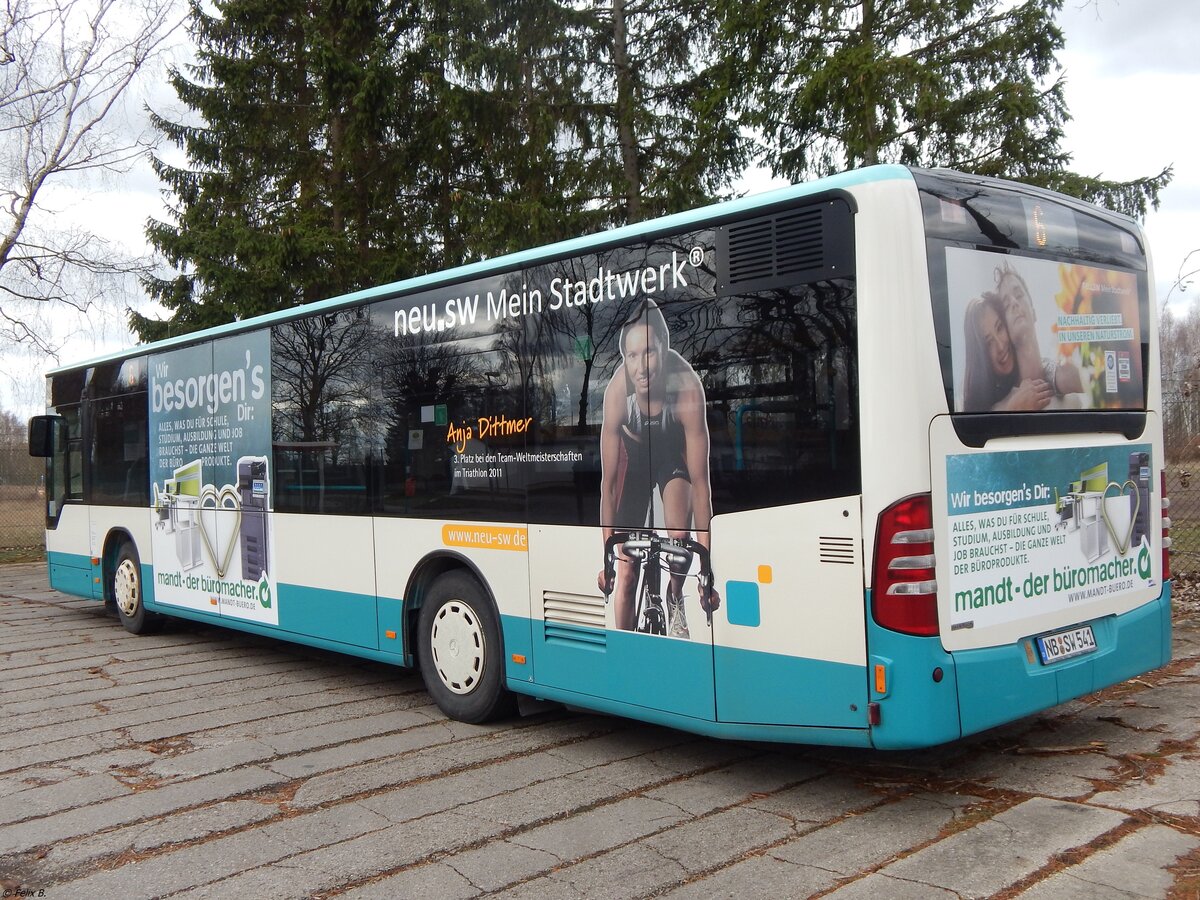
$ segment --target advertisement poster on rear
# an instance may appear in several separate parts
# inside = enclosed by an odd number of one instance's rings
[[[1152,545],[1153,462],[1149,443],[1120,446],[951,455],[947,459],[948,515],[951,550],[951,629],[978,628],[1086,604],[1095,600],[1155,586]]]
[[[1059,409],[1140,409],[1144,407],[1142,348],[1146,300],[1135,273],[1092,264],[1010,256],[956,247],[946,249],[947,290],[950,301],[952,365],[956,412],[1034,412]]]
[[[270,335],[265,331],[155,355],[150,358],[150,448],[155,602],[273,625],[279,622],[273,567],[274,547],[270,535]]]

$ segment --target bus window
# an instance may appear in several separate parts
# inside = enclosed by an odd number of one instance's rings
[[[529,283],[553,286],[546,314],[532,318],[525,324],[528,336],[529,410],[537,425],[531,437],[531,449],[547,456],[530,474],[529,500],[531,521],[595,525],[599,520],[601,481],[600,437],[605,391],[622,364],[620,334],[636,303],[628,284],[615,277],[603,286],[597,279],[598,272],[630,272],[661,263],[665,249],[657,244],[639,243],[538,266],[525,273]],[[588,285],[594,285],[593,297],[604,297],[603,303],[588,300]],[[705,288],[692,286],[702,294]]]
[[[101,364],[87,370],[87,384],[89,428],[88,435],[89,503],[118,506],[148,506],[150,497],[147,434],[147,370],[145,356]]]
[[[371,511],[369,470],[378,454],[378,425],[372,388],[369,319],[352,311],[300,319],[271,328],[272,441],[275,473],[275,507],[278,511],[338,514],[365,514]]]
[[[523,337],[519,327],[508,327],[504,318],[494,325],[483,326],[488,298],[509,297],[516,277],[454,287],[451,294],[437,291],[372,305],[372,391],[379,399],[376,427],[379,431],[379,511],[386,515],[521,522],[526,516],[526,480],[518,474],[526,467],[508,464],[512,455],[526,450],[530,422],[525,407],[523,370],[517,359]],[[436,318],[452,308],[462,328],[449,329],[444,318],[439,332]]]
[[[56,447],[55,456],[48,458],[48,476],[50,483],[47,487],[48,511],[54,510],[50,516],[55,517],[61,510],[62,502],[70,500],[82,500],[84,495],[83,437],[81,401],[83,396],[86,377],[86,369],[77,369],[72,371],[54,374],[49,380],[50,410],[63,418],[61,433],[65,438],[63,447]]]
[[[1150,307],[1145,258],[1139,241],[1129,227],[1095,209],[1072,205],[1066,198],[1022,192],[942,174],[914,173],[920,189],[926,228],[932,302],[948,402],[954,412],[968,414],[1146,410]]]
[[[148,506],[150,497],[147,446],[146,397],[142,394],[107,398],[91,402],[92,425],[91,450],[91,503],[128,506]]]
[[[855,292],[852,278],[735,296],[715,343],[724,349],[701,367],[708,402],[715,512],[735,511],[849,495],[860,490],[855,309]]]

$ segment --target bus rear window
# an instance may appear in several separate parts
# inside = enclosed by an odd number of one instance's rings
[[[1094,208],[1068,206],[1036,194],[976,184],[969,196],[963,184],[927,174],[918,178],[925,215],[933,307],[948,403],[954,413],[1030,413],[1103,410],[1140,411],[1146,408],[1145,368],[1148,355],[1149,296],[1144,256],[1137,236],[1128,223]]]
[[[1138,280],[1133,273],[1084,263],[1048,260],[948,246],[944,248],[952,366],[953,407],[956,412],[1033,412],[1058,409],[1142,409],[1144,401],[1141,317]]]

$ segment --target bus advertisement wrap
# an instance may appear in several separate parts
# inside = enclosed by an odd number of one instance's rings
[[[1035,411],[1046,409],[1139,409],[1144,403],[1141,343],[1141,315],[1137,277],[1132,273],[1077,263],[1065,263],[951,247],[946,249],[947,288],[949,292],[955,407],[958,412]]]
[[[153,525],[154,601],[276,626],[279,619],[272,562],[274,549],[269,537],[271,432],[269,334],[262,332],[150,356],[150,461]]]
[[[951,549],[951,629],[984,627],[1087,603],[1093,599],[1155,586],[1149,529],[1154,477],[1150,444],[1124,446],[951,455],[947,458],[948,518]]]
[[[476,725],[520,710],[511,693],[729,739],[905,749],[951,741],[1162,665],[1170,658],[1170,588],[1165,576],[1161,389],[1144,238],[1137,223],[1068,198],[976,176],[887,165],[368,288],[51,371],[46,414],[30,422],[30,452],[43,456],[50,587],[115,603],[126,632],[150,633],[175,616],[420,669],[431,699],[449,718]]]

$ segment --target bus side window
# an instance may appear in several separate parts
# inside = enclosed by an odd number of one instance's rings
[[[272,327],[272,438],[274,462],[274,508],[278,511],[354,515],[369,514],[373,508],[368,471],[378,453],[378,430],[376,406],[373,400],[369,318],[351,310],[299,319]]]
[[[64,500],[81,500],[83,496],[83,460],[82,419],[80,406],[76,405],[58,411],[66,421],[67,441],[67,451],[65,455],[65,470],[61,482],[65,489]]]
[[[380,421],[386,429],[382,452],[381,510],[386,514],[490,520],[522,521],[526,515],[526,467],[508,463],[510,453],[526,450],[527,426],[521,370],[514,353],[507,349],[479,351],[475,340],[449,341],[424,346],[397,340],[383,343],[377,354],[380,382],[379,395],[386,398]]]
[[[854,280],[848,278],[757,292],[730,299],[738,305],[736,315],[727,318],[717,345],[721,349],[702,370],[708,410],[715,512],[727,512],[850,495],[860,491]]]
[[[92,401],[90,405],[92,418],[91,449],[91,502],[119,506],[149,506],[149,472],[147,448],[147,410],[146,395],[141,393]]]

